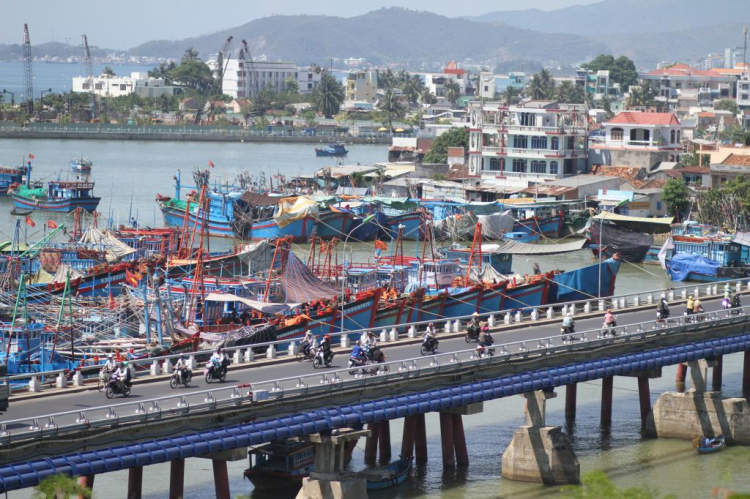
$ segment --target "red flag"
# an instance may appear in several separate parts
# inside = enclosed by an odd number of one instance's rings
[[[212,168],[215,166],[213,162],[210,159],[208,162],[208,166]]]
[[[32,227],[35,227],[35,224],[33,220],[28,216],[26,216],[25,219],[26,224]]]
[[[134,287],[138,286],[139,282],[138,278],[132,273],[128,270],[126,268],[126,279],[125,279],[128,284]]]
[[[52,220],[48,220],[47,224],[48,228],[53,229],[57,229],[58,227],[58,225]]]
[[[382,250],[386,250],[388,249],[388,245],[384,242],[381,241],[377,239],[375,241],[375,248],[378,249]]]
[[[28,154],[29,159],[33,159],[36,157],[32,154]]]

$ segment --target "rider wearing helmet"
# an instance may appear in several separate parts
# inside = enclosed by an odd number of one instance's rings
[[[307,356],[309,352],[312,347],[314,339],[314,336],[311,330],[305,332],[305,336],[301,343],[302,352],[305,357]]]
[[[436,339],[437,333],[437,332],[434,325],[431,321],[427,327],[424,334],[423,339],[423,343],[426,343],[431,342]]]
[[[180,356],[174,367],[177,373],[178,379],[181,383],[185,377],[186,373],[190,371],[189,365],[186,357],[184,353],[180,355]]]
[[[108,353],[106,362],[102,366],[101,372],[105,381],[108,382],[111,377],[112,373],[117,369],[117,364],[115,361],[112,353]]]

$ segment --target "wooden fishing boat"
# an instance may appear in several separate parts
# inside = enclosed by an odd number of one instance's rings
[[[20,210],[13,208],[15,209],[11,210],[11,215],[16,216],[27,216],[32,214],[33,210]]]
[[[382,468],[364,470],[359,473],[367,479],[367,490],[380,490],[396,486],[405,482],[408,476],[412,464],[411,460],[402,458]]]
[[[723,450],[726,446],[725,438],[722,434],[718,436],[713,438],[706,437],[697,439],[696,446],[697,450],[699,454],[707,454],[719,452]]]

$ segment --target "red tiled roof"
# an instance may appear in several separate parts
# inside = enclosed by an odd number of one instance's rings
[[[648,75],[659,76],[667,75],[670,76],[694,76],[717,77],[722,77],[721,73],[712,69],[713,70],[702,70],[696,69],[686,64],[676,64],[668,68],[654,70],[647,73]]]
[[[448,147],[447,156],[450,157],[456,157],[461,158],[465,156],[463,147]]]
[[[657,189],[663,188],[666,184],[667,180],[663,179],[654,179],[647,181],[643,182],[640,186],[634,186],[638,189],[642,189],[651,188]]]
[[[728,165],[745,166],[750,167],[750,156],[731,153],[721,164],[724,165]]]
[[[451,69],[447,68],[445,69],[444,70],[444,74],[449,74],[462,75],[466,73],[466,71],[462,69]]]
[[[701,118],[715,118],[715,113],[713,112],[700,112],[698,116]]]
[[[646,182],[641,178],[645,177],[646,173],[644,169],[639,167],[612,166],[600,165],[593,165],[591,173],[592,175],[612,177],[618,177],[630,183],[637,188],[643,185]]]
[[[686,173],[705,174],[710,173],[710,167],[691,166],[687,166],[674,170],[675,171]]]
[[[627,111],[619,113],[607,123],[618,124],[654,125],[680,125],[680,123],[676,116],[672,113],[641,112]]]
[[[468,165],[462,164],[453,164],[445,177],[449,180],[459,180],[473,177],[469,173],[469,169]]]

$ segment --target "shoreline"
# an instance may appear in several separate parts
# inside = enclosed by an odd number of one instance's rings
[[[299,135],[291,136],[268,134],[222,133],[210,132],[201,133],[189,132],[177,132],[155,133],[151,131],[144,132],[96,131],[22,131],[0,130],[0,139],[48,139],[71,140],[118,140],[141,141],[205,142],[268,143],[296,143],[327,144],[335,141],[350,144],[391,144],[391,136],[363,137],[309,136]]]

